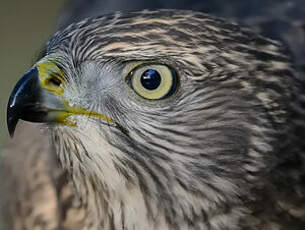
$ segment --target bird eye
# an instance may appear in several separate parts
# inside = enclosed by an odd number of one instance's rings
[[[151,65],[142,65],[137,67],[131,71],[128,78],[130,83],[131,88],[140,96],[146,99],[154,100],[163,99],[173,94],[177,90],[178,82],[176,72],[169,67],[165,65],[157,64]]]

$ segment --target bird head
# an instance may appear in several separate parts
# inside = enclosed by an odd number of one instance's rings
[[[279,75],[287,74],[288,61],[281,53],[277,43],[263,38],[226,21],[199,13],[188,11],[161,10],[136,12],[123,14],[119,13],[84,20],[56,33],[47,43],[45,56],[34,65],[17,84],[9,100],[7,118],[10,134],[14,132],[18,119],[44,123],[63,166],[70,172],[78,190],[88,195],[88,191],[93,191],[107,208],[115,206],[114,200],[134,206],[130,197],[146,206],[145,213],[150,213],[155,219],[160,209],[168,223],[175,224],[175,218],[193,218],[204,215],[212,217],[217,212],[240,216],[241,211],[232,212],[228,205],[239,206],[241,199],[253,187],[258,176],[265,168],[266,163],[273,150],[274,126],[281,123],[285,116],[280,103],[270,103],[271,98],[276,102],[288,93],[280,86],[285,84],[283,79],[279,82]]]

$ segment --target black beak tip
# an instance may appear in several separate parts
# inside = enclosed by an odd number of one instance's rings
[[[17,116],[15,116],[14,108],[12,103],[13,99],[13,95],[11,93],[11,95],[8,102],[7,109],[7,125],[10,136],[13,137],[16,126],[18,122],[18,120]]]
[[[16,110],[15,106],[13,105],[13,101],[14,99],[12,94],[11,96],[8,103],[7,108],[7,125],[10,136],[13,137],[15,130],[16,127],[19,119],[19,115],[17,111]]]
[[[7,120],[7,124],[10,137],[13,137],[14,135],[15,129],[19,119],[14,119],[13,117],[9,117],[8,115]]]
[[[36,88],[38,76],[38,72],[37,67],[34,67],[23,76],[18,82],[14,88],[10,96],[7,107],[7,124],[9,133],[11,137],[13,137],[16,126],[20,118],[22,120],[25,115],[24,112],[24,105],[27,104],[31,103],[36,100],[36,92],[37,92]]]

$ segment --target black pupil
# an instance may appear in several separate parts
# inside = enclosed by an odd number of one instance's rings
[[[159,86],[161,82],[161,77],[159,73],[154,69],[149,69],[142,73],[141,78],[141,83],[144,88],[150,90],[154,90],[159,87]]]

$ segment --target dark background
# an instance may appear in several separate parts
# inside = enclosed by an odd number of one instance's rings
[[[64,2],[63,0],[42,1],[36,0],[0,0],[0,115],[0,149],[8,138],[8,134],[6,126],[6,107],[9,95],[16,82],[23,74],[33,64],[36,57],[44,43],[53,32],[56,19]]]

